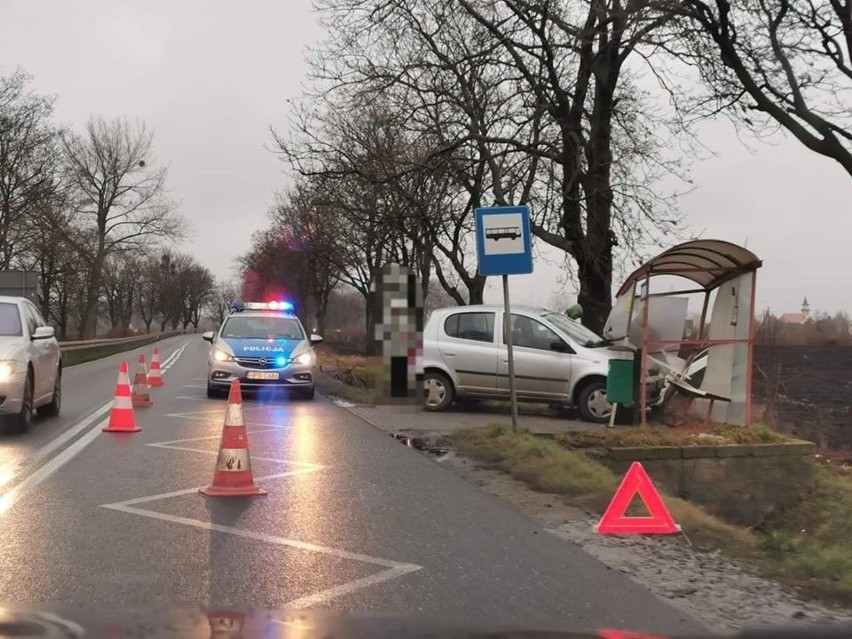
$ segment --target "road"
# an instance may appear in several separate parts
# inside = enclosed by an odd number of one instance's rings
[[[207,499],[197,490],[210,482],[224,416],[225,401],[206,399],[204,386],[206,344],[198,337],[182,336],[161,342],[166,386],[153,391],[155,406],[136,410],[139,434],[101,433],[121,358],[134,363],[137,351],[70,368],[65,372],[63,416],[38,421],[29,434],[0,438],[3,484],[0,490],[0,601],[105,604],[196,605],[321,608],[432,617],[466,623],[549,629],[632,628],[651,632],[690,633],[703,628],[620,573],[612,571],[574,545],[544,531],[534,523],[457,475],[320,396],[314,401],[246,398],[243,409],[249,436],[255,479],[270,495],[238,500]]]

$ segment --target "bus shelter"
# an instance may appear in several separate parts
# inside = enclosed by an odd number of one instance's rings
[[[683,243],[666,250],[632,272],[619,289],[605,334],[609,338],[623,338],[634,348],[641,367],[639,396],[642,425],[647,423],[649,369],[666,371],[669,389],[688,398],[687,411],[716,422],[749,425],[752,421],[752,381],[755,316],[756,271],[762,264],[758,257],[746,248],[725,241],[700,239]],[[687,311],[690,300],[697,298],[701,313],[692,331],[687,329]],[[663,277],[684,287],[662,291],[653,284]],[[700,382],[692,382],[690,374],[700,359],[702,374]]]

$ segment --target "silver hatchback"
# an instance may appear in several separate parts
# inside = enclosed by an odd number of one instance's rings
[[[613,410],[605,395],[610,360],[622,357],[623,353],[609,349],[606,341],[579,323],[553,311],[537,308],[512,308],[513,347],[518,400],[550,403],[576,407],[582,419],[604,424]],[[424,379],[427,410],[446,410],[457,398],[504,399],[509,398],[508,357],[503,328],[504,311],[501,306],[475,305],[434,310],[425,327],[423,337]],[[649,394],[655,397],[661,393],[662,378],[649,382]]]

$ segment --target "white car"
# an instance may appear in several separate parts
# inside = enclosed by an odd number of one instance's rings
[[[61,376],[62,368],[61,351],[53,328],[47,325],[37,308],[27,298],[0,296],[0,425],[6,432],[25,431],[30,427],[36,408],[40,415],[58,415],[61,403]]]
[[[609,348],[609,343],[579,323],[548,309],[513,307],[513,345],[517,396],[519,400],[574,406],[585,421],[604,423],[609,419],[612,409],[606,395],[609,359],[621,358],[621,354]],[[507,348],[503,328],[503,308],[499,306],[472,305],[434,310],[425,327],[423,335],[424,384],[427,395],[425,409],[435,411],[446,410],[456,398],[507,399],[509,395]],[[656,404],[663,386],[663,378],[655,368],[649,370],[648,394],[651,405]]]

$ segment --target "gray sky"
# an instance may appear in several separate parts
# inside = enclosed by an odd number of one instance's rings
[[[268,205],[286,181],[281,163],[263,147],[271,142],[268,127],[286,123],[286,99],[298,97],[305,76],[304,47],[323,36],[306,0],[256,0],[247,3],[191,0],[95,0],[1,0],[0,5],[0,73],[7,74],[19,66],[34,76],[37,91],[58,94],[57,117],[63,123],[79,127],[90,114],[139,117],[155,128],[158,159],[170,167],[169,187],[195,229],[194,238],[182,246],[221,278],[230,275],[234,257],[247,249],[251,233],[265,225]],[[717,155],[694,165],[692,175],[697,188],[680,203],[694,234],[745,243],[765,261],[758,275],[758,308],[771,307],[774,312],[796,311],[806,294],[814,311],[852,310],[849,259],[852,248],[852,179],[832,163],[779,136],[772,146],[748,139],[750,149],[739,141],[730,123],[715,122],[702,125],[702,139]],[[561,279],[553,252],[545,250],[534,275],[512,278],[513,301],[547,304]],[[501,299],[497,280],[489,286],[488,302]]]

